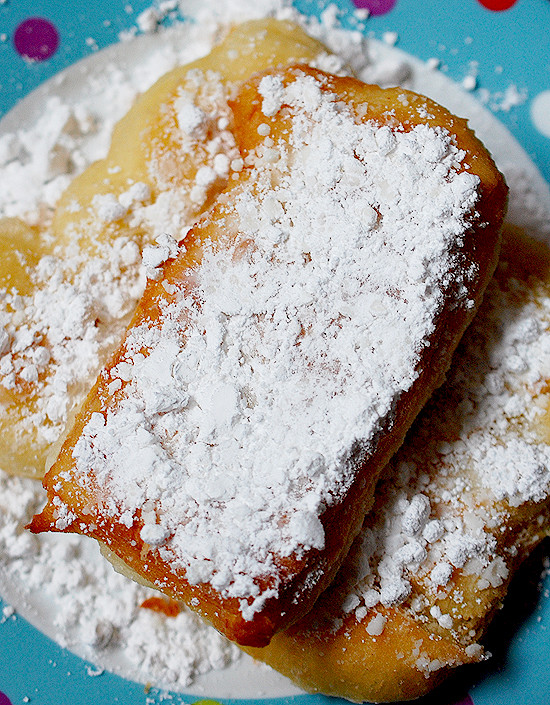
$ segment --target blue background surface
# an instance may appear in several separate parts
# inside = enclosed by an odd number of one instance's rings
[[[491,12],[474,0],[399,0],[391,13],[367,19],[365,34],[381,39],[387,31],[398,33],[398,47],[423,60],[439,58],[442,71],[458,82],[471,73],[472,62],[477,62],[477,89],[473,94],[483,98],[483,90],[496,97],[513,84],[528,97],[523,104],[495,112],[526,150],[545,177],[550,182],[550,139],[537,131],[530,120],[530,103],[540,91],[550,90],[550,0],[520,0],[506,12]],[[36,86],[69,65],[118,40],[119,32],[135,27],[137,15],[150,4],[150,0],[72,0],[35,0],[24,2],[9,0],[0,5],[0,116]],[[150,691],[106,672],[92,677],[94,668],[56,645],[17,615],[0,620],[0,690],[15,704],[29,702],[33,705],[142,705],[192,703],[198,698]],[[463,698],[468,689],[475,705],[548,705],[550,694],[550,579],[537,591],[536,576],[540,574],[541,552],[528,577],[521,576],[512,608],[500,618],[507,627],[495,637],[502,648],[494,664],[469,676],[461,675],[428,701],[436,705],[447,705]],[[32,16],[48,18],[60,32],[60,47],[54,55],[45,62],[28,62],[14,48],[12,38],[17,25]],[[322,705],[339,702],[319,695],[260,701],[265,705]],[[304,13],[318,15],[328,3],[315,0],[295,0],[295,5]],[[339,0],[342,24],[353,26],[351,1]],[[251,705],[256,701],[223,701],[227,703],[245,702]],[[476,684],[463,680],[472,677]],[[0,695],[0,705],[7,705]]]

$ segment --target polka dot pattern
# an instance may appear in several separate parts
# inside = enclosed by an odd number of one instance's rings
[[[514,5],[516,4],[517,0],[479,0],[480,4],[488,9],[496,12],[510,9]]]
[[[397,0],[352,0],[357,8],[367,9],[372,16],[379,16],[389,13],[397,3]],[[517,0],[477,0],[481,5],[490,10],[497,12],[507,10],[516,4]]]
[[[30,16],[21,21],[11,35],[0,33],[0,49],[3,42],[11,43],[20,59],[11,60],[11,66],[16,67],[18,83],[21,75],[31,75],[41,70],[46,70],[64,55],[65,49],[88,36],[96,38],[96,33],[78,35],[79,31],[88,32],[89,15],[82,15],[87,18],[78,32],[68,31],[63,15],[66,10],[62,3],[57,3],[61,12],[57,16],[52,6],[46,12],[51,13],[50,19]],[[414,3],[391,0],[351,0],[354,6],[368,11],[370,17],[368,29],[377,34],[377,17],[381,18],[380,23],[391,27],[395,17],[399,18],[400,14],[415,13],[410,26],[414,31],[415,25],[431,18],[418,12],[418,6]],[[530,3],[520,3],[516,0],[470,0],[454,4],[452,0],[444,0],[453,11],[465,16],[477,10],[477,16],[481,13],[487,18],[485,30],[489,30],[493,20],[495,25],[505,19],[506,12],[514,7],[520,12]],[[536,131],[544,148],[545,140],[550,138],[550,88],[543,84],[529,94],[530,104],[529,118],[531,127]],[[122,3],[123,10],[114,10],[114,4],[108,0],[101,0],[98,5],[103,9],[104,15],[110,22],[118,11],[129,24],[120,23],[126,28],[134,21],[129,12],[130,3]],[[20,704],[22,695],[15,692],[20,684],[13,685],[8,677],[8,681],[2,680],[2,687],[9,688],[13,698]],[[0,8],[5,18],[16,3],[0,1]],[[16,705],[5,692],[0,691],[0,705]],[[474,705],[472,698],[467,696],[453,705]],[[216,700],[202,700],[199,705],[220,705]],[[433,23],[435,30],[440,19],[435,16]],[[153,5],[153,0],[145,0],[144,6]],[[343,0],[341,4],[349,8],[349,0]],[[47,64],[43,62],[55,56],[54,61]],[[129,702],[136,702],[138,698],[130,696]],[[32,2],[26,5],[32,14]],[[442,18],[446,4],[442,3]],[[61,42],[65,42],[62,47],[63,51],[59,51]],[[100,696],[95,702],[104,701]],[[16,22],[23,18],[18,14]],[[114,39],[117,30],[112,29]],[[401,36],[407,37],[404,29]],[[323,8],[326,3],[318,2]],[[76,5],[83,6],[81,0]],[[546,0],[546,4],[550,6],[550,0]],[[316,3],[309,1],[311,6]],[[94,11],[100,13],[100,8]]]
[[[43,61],[51,57],[56,51],[59,45],[59,35],[55,26],[47,19],[36,17],[31,17],[20,24],[17,28],[14,35],[14,44],[17,51],[22,57],[36,61]]]
[[[474,705],[474,702],[470,696],[466,696],[463,700],[458,701],[453,705]]]
[[[550,138],[550,90],[545,90],[538,94],[533,100],[531,104],[531,119],[535,128],[543,135]]]
[[[396,4],[398,0],[354,0],[354,4],[361,9],[367,9],[372,16],[377,16],[386,14],[392,10]]]

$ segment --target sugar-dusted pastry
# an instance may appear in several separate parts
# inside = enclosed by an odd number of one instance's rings
[[[132,229],[150,242],[163,233],[178,233],[189,227],[224,187],[230,175],[240,168],[239,155],[232,133],[232,114],[227,103],[242,82],[258,71],[299,62],[313,63],[328,54],[327,49],[292,22],[268,18],[249,21],[232,27],[209,54],[189,64],[175,68],[162,77],[136,101],[131,110],[116,125],[107,157],[93,165],[70,185],[58,204],[52,226],[58,238],[73,241],[77,236],[79,243],[89,249],[97,248]]]
[[[500,607],[516,567],[550,531],[550,399],[547,388],[550,377],[550,250],[515,231],[506,231],[500,265],[485,294],[484,303],[458,349],[448,379],[421,414],[401,450],[392,461],[376,494],[376,503],[333,586],[321,597],[311,614],[284,633],[277,635],[266,649],[249,649],[255,657],[266,661],[306,689],[358,701],[381,702],[419,698],[458,665],[480,661],[485,655],[479,642],[496,610]]]
[[[173,70],[145,92],[115,128],[108,155],[75,178],[62,195],[53,213],[44,212],[36,225],[17,218],[0,219],[0,467],[9,473],[43,477],[47,456],[108,357],[119,343],[143,289],[142,251],[146,248],[144,265],[154,267],[166,243],[166,233],[184,233],[242,164],[231,130],[232,115],[227,102],[238,82],[259,70],[298,61],[311,61],[326,54],[325,48],[292,23],[269,19],[248,22],[233,28],[207,57]],[[53,175],[63,161],[72,160],[61,140],[49,157]],[[77,133],[84,128],[71,113],[59,129]]]
[[[32,531],[73,531],[97,538],[135,573],[172,597],[186,602],[234,641],[259,646],[307,612],[333,578],[370,508],[378,475],[400,444],[412,421],[448,368],[452,351],[474,313],[495,266],[507,188],[486,151],[462,121],[425,98],[398,89],[386,91],[350,78],[339,78],[302,66],[262,73],[243,85],[232,105],[236,142],[244,157],[244,167],[179,245],[174,242],[168,259],[148,285],[121,347],[99,376],[46,479],[48,505],[32,520]]]

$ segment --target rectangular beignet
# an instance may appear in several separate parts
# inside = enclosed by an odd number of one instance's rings
[[[550,534],[550,399],[547,388],[550,375],[550,250],[525,236],[505,227],[503,251],[498,270],[487,289],[482,306],[459,346],[446,384],[437,391],[415,423],[405,443],[391,461],[376,493],[375,505],[335,581],[317,603],[313,611],[286,632],[276,635],[268,647],[248,650],[254,657],[265,661],[309,691],[338,696],[359,702],[384,702],[414,699],[424,695],[458,666],[485,658],[481,641],[494,614],[501,605],[515,570],[537,544]]]
[[[9,473],[43,477],[47,460],[58,452],[57,439],[84,399],[99,371],[117,348],[143,290],[142,251],[166,233],[188,229],[222,189],[241,160],[230,127],[232,114],[227,101],[239,84],[258,70],[326,57],[327,49],[292,22],[266,18],[233,26],[208,55],[170,71],[138,97],[131,109],[114,127],[108,154],[74,177],[57,202],[51,216],[45,204],[39,225],[30,226],[18,218],[0,218],[0,467]],[[80,119],[73,113],[62,128],[71,131]]]
[[[236,142],[243,155],[244,168],[181,242],[163,253],[168,259],[149,283],[122,346],[98,378],[45,481],[49,503],[30,525],[32,530],[74,531],[96,537],[142,578],[197,610],[233,641],[259,646],[307,612],[335,575],[371,504],[376,479],[447,368],[454,348],[475,311],[495,265],[506,198],[506,185],[487,153],[462,121],[423,97],[397,89],[388,91],[300,66],[261,74],[243,85],[233,105]]]

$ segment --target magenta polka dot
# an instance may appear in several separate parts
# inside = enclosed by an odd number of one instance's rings
[[[51,57],[55,52],[59,45],[59,35],[54,25],[49,21],[45,19],[36,17],[27,19],[18,26],[14,35],[14,44],[17,51],[20,55],[26,58],[37,61],[42,61]]]
[[[370,14],[374,16],[386,14],[391,11],[396,4],[398,0],[353,0],[356,7],[368,10]]]
[[[5,694],[0,691],[0,705],[12,705],[11,701],[10,700]]]

